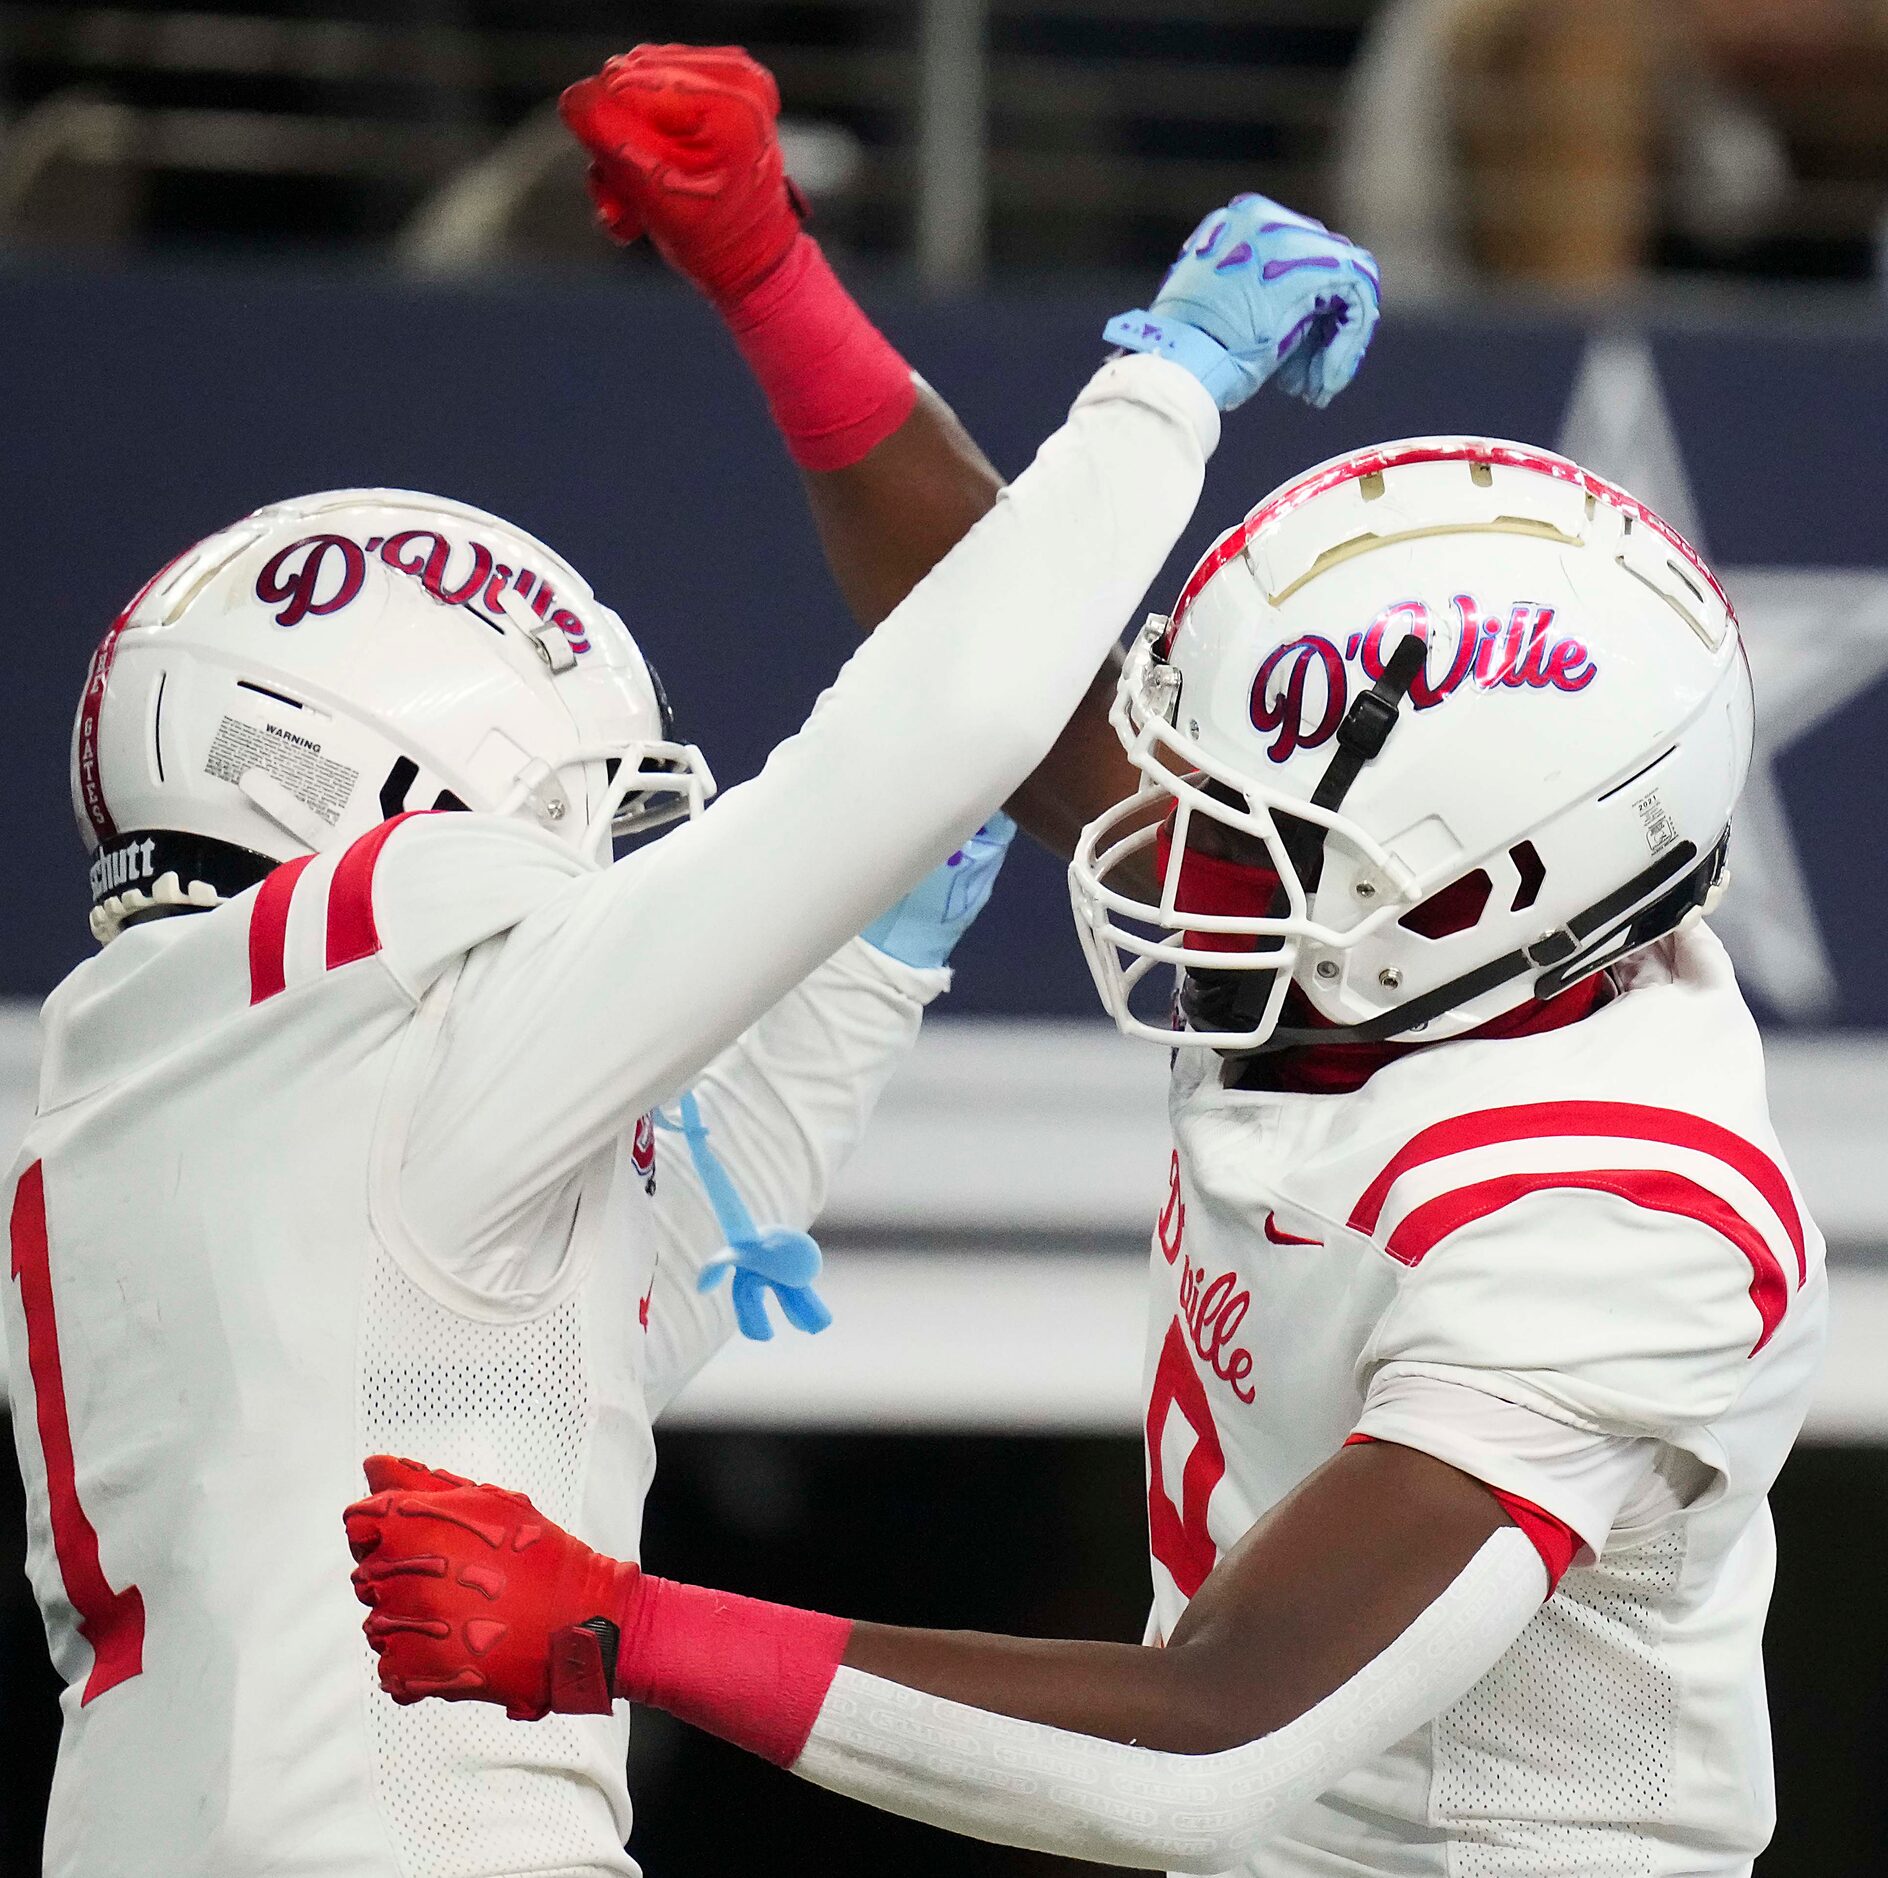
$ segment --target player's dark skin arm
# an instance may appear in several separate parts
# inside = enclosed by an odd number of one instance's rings
[[[848,1666],[968,1705],[1101,1738],[1179,1753],[1215,1753],[1258,1738],[1299,1717],[1379,1655],[1449,1586],[1493,1532],[1512,1522],[1483,1485],[1443,1463],[1409,1448],[1375,1443],[1344,1448],[1266,1516],[1222,1559],[1191,1602],[1166,1647],[1035,1640],[856,1623],[843,1658]]]
[[[942,399],[921,385],[916,406],[902,425],[859,462],[836,471],[804,472],[808,501],[827,562],[853,616],[863,631],[874,629],[995,503],[1004,481]],[[1068,857],[1084,824],[1132,792],[1139,780],[1107,721],[1119,662],[1104,666],[1050,753],[1006,806],[1021,826],[1055,852]]]

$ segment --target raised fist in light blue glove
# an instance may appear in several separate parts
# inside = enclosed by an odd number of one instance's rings
[[[917,968],[939,968],[947,963],[956,944],[988,902],[1017,825],[1000,811],[861,935],[872,946],[891,957]]]
[[[1128,350],[1158,352],[1193,372],[1223,411],[1233,410],[1274,377],[1285,392],[1321,409],[1349,384],[1362,362],[1380,313],[1380,282],[1376,261],[1365,249],[1261,195],[1241,195],[1200,222],[1164,280],[1151,308],[1119,314],[1104,327],[1104,338]]]

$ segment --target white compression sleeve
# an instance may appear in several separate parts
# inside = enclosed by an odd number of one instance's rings
[[[1547,1596],[1547,1572],[1522,1532],[1506,1526],[1488,1539],[1446,1591],[1385,1651],[1305,1714],[1269,1735],[1224,1752],[1193,1756],[1143,1749],[989,1713],[842,1666],[793,1772],[817,1784],[889,1811],[985,1840],[1116,1865],[1207,1874],[1227,1871],[1285,1825],[1292,1811],[1450,1706],[1480,1680],[1521,1633]]]

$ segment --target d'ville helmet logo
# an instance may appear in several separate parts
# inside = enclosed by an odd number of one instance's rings
[[[1504,619],[1497,609],[1486,614],[1474,596],[1459,593],[1451,601],[1456,617],[1439,636],[1427,603],[1405,599],[1381,610],[1364,631],[1351,635],[1343,647],[1322,635],[1309,634],[1274,648],[1259,665],[1249,697],[1252,726],[1272,737],[1266,755],[1281,764],[1300,749],[1316,748],[1334,736],[1350,700],[1349,666],[1356,665],[1367,685],[1379,681],[1385,671],[1386,649],[1411,632],[1425,641],[1432,654],[1409,688],[1413,709],[1429,710],[1464,686],[1582,692],[1598,674],[1584,641],[1552,630],[1554,608],[1534,602],[1516,602]],[[1439,672],[1436,653],[1444,647],[1446,663]]]
[[[270,559],[258,574],[255,593],[265,605],[280,607],[274,623],[292,629],[306,619],[334,614],[349,606],[362,590],[370,554],[394,571],[416,579],[432,598],[448,606],[476,606],[489,613],[500,610],[507,587],[537,615],[562,632],[579,655],[592,649],[586,625],[574,611],[554,606],[556,588],[534,571],[499,562],[491,549],[476,540],[467,542],[472,564],[452,579],[455,544],[436,530],[411,530],[389,537],[371,537],[363,544],[340,534],[316,534],[290,543]]]

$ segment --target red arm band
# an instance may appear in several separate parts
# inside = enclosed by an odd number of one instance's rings
[[[769,408],[795,463],[806,470],[831,471],[855,464],[901,425],[916,405],[916,388],[909,365],[864,314],[834,274],[817,243],[802,232],[779,265],[739,300],[719,304],[732,336],[768,400]]]
[[[799,1759],[851,1636],[850,1621],[645,1575],[638,1579],[634,1606],[620,1649],[617,1695],[657,1708],[784,1767]]]
[[[1526,1499],[1483,1483],[1489,1492],[1539,1553],[1547,1572],[1551,1595],[1584,1542],[1565,1522]],[[1376,1438],[1358,1431],[1347,1438],[1345,1446],[1372,1442]]]

